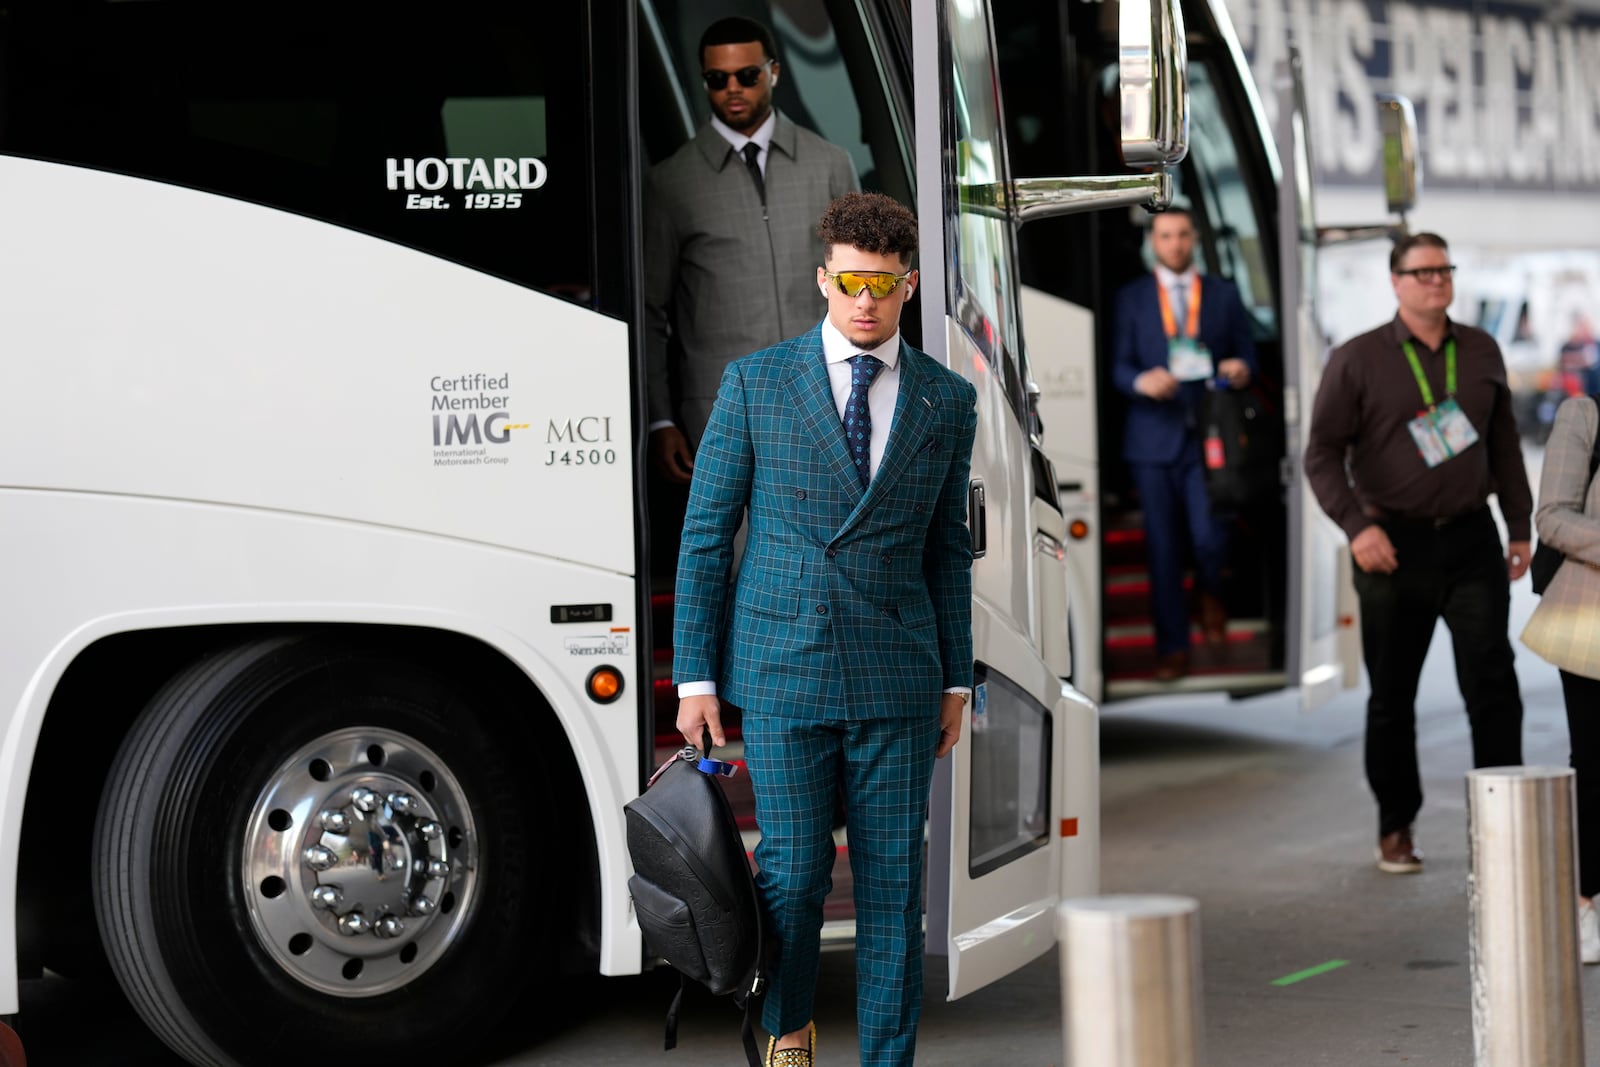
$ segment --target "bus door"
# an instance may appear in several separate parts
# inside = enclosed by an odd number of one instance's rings
[[[968,519],[974,533],[974,655],[979,665],[968,727],[960,743],[937,770],[930,814],[928,951],[948,957],[949,995],[953,1000],[1002,977],[1046,951],[1054,943],[1053,908],[1059,896],[1062,852],[1070,843],[1053,831],[1051,820],[1061,814],[1059,783],[1076,776],[1093,779],[1099,755],[1091,705],[1073,751],[1063,749],[1070,725],[1060,713],[1061,682],[1043,660],[1032,614],[1034,528],[1029,400],[1023,374],[1017,301],[1019,286],[1013,227],[1006,213],[981,210],[970,201],[968,190],[1006,182],[1009,178],[988,5],[951,3],[914,25],[915,70],[942,70],[946,85],[918,84],[918,131],[942,131],[954,192],[922,198],[925,340],[941,342],[948,365],[977,388],[978,434],[973,453]],[[918,143],[925,190],[943,167]],[[923,110],[925,94],[942,87],[943,113],[932,120]],[[1077,813],[1085,824],[1094,824],[1095,791]],[[1092,868],[1096,857],[1080,838],[1078,867]],[[941,30],[943,58],[928,51],[933,32]],[[943,234],[930,233],[934,219],[943,220]],[[945,249],[941,272],[936,239]]]
[[[1327,347],[1316,313],[1317,230],[1312,193],[1313,168],[1299,53],[1292,49],[1280,92],[1276,143],[1288,147],[1278,188],[1280,260],[1284,306],[1283,326],[1285,423],[1289,518],[1288,651],[1295,658],[1286,666],[1289,680],[1298,679],[1302,709],[1311,710],[1359,680],[1359,649],[1350,555],[1344,534],[1322,511],[1304,474],[1302,456]]]

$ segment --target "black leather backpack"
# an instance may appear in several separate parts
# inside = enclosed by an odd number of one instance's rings
[[[706,757],[687,746],[655,772],[642,795],[625,805],[627,843],[635,872],[628,883],[648,952],[669,962],[680,974],[680,988],[668,1011],[666,1049],[676,1045],[677,1016],[686,982],[692,978],[717,995],[731,995],[744,1010],[743,1039],[751,1067],[761,1067],[751,1016],[764,987],[762,924],[752,872],[731,807],[717,777],[731,777],[738,767]]]

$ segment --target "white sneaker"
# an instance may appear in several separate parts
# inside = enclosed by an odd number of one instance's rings
[[[1593,902],[1580,903],[1578,914],[1580,953],[1582,962],[1589,965],[1600,964],[1600,915]]]

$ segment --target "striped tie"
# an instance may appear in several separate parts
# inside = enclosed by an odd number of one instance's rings
[[[850,358],[851,368],[851,391],[844,411],[843,422],[847,443],[863,489],[869,484],[871,477],[871,416],[868,401],[868,391],[874,378],[884,365],[877,357],[863,352]]]

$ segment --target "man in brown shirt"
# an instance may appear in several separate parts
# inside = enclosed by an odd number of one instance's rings
[[[1486,332],[1449,321],[1446,311],[1454,296],[1447,243],[1436,234],[1420,233],[1399,240],[1390,255],[1391,281],[1400,307],[1395,319],[1342,345],[1332,353],[1317,394],[1305,454],[1306,475],[1322,508],[1349,536],[1360,604],[1363,651],[1370,685],[1364,765],[1379,808],[1378,867],[1390,873],[1415,873],[1422,865],[1412,826],[1423,800],[1416,752],[1414,704],[1419,675],[1438,619],[1442,616],[1451,632],[1457,675],[1470,723],[1475,767],[1521,764],[1522,708],[1509,637],[1509,582],[1523,576],[1529,564],[1532,503],[1500,349]],[[1495,493],[1511,541],[1504,549],[1486,502]]]

